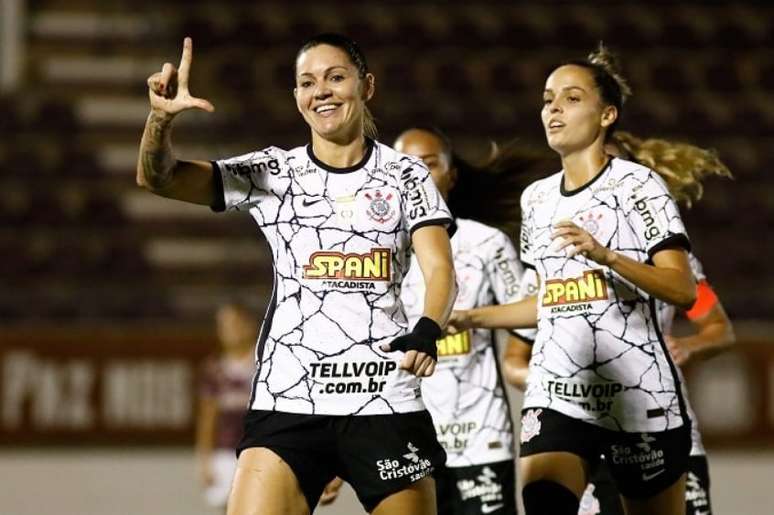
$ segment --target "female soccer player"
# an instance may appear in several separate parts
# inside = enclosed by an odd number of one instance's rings
[[[656,299],[686,309],[695,302],[696,289],[687,256],[688,240],[676,206],[662,179],[649,168],[606,155],[605,144],[614,129],[628,90],[604,49],[590,59],[559,66],[547,78],[541,115],[549,146],[561,156],[563,171],[531,184],[522,195],[521,259],[526,266],[535,268],[541,286],[538,295],[515,304],[477,308],[457,314],[455,329],[510,327],[527,327],[538,322],[522,416],[520,471],[524,485],[522,495],[527,513],[576,514],[590,468],[604,455],[608,457],[628,514],[680,514],[684,512],[684,491],[690,440],[690,428],[679,379],[659,328]]]
[[[270,243],[275,272],[273,297],[259,336],[256,352],[258,364],[227,513],[300,514],[312,512],[326,483],[337,475],[351,483],[365,508],[374,514],[424,514],[436,512],[432,470],[446,459],[420,395],[419,379],[435,370],[436,344],[455,298],[455,282],[448,233],[451,217],[424,164],[373,141],[373,123],[365,104],[374,94],[374,78],[358,45],[344,36],[329,34],[311,38],[300,48],[295,63],[295,105],[310,128],[311,144],[286,151],[273,147],[230,159],[209,162],[177,160],[171,151],[170,126],[175,115],[190,108],[213,110],[211,103],[191,96],[188,86],[192,42],[186,39],[179,71],[169,64],[149,79],[151,111],[140,148],[137,183],[160,195],[223,209],[248,209]],[[400,286],[414,248],[427,287],[424,314],[409,333],[399,296]]]
[[[435,375],[422,381],[422,394],[435,423],[436,433],[447,454],[446,465],[435,474],[439,513],[449,515],[516,514],[513,431],[508,403],[502,384],[494,331],[470,330],[438,340],[438,363]],[[470,219],[455,218],[457,229],[451,241],[459,291],[455,306],[460,309],[518,300],[519,281],[523,271],[511,239],[502,231]],[[448,201],[460,175],[474,175],[480,179],[490,172],[484,169],[471,174],[473,168],[454,154],[450,140],[437,129],[415,128],[403,132],[395,141],[395,150],[421,158],[429,168],[434,182],[454,214],[460,204]],[[422,316],[424,289],[419,271],[414,266],[404,280],[402,297],[410,322]],[[468,196],[465,200],[473,206],[486,206],[484,199]]]
[[[435,375],[422,381],[422,394],[435,423],[437,437],[447,451],[447,466],[435,472],[438,506],[438,513],[452,515],[491,513],[503,514],[516,512],[513,438],[509,407],[503,390],[494,332],[485,330],[475,330],[438,340],[439,359]],[[523,272],[511,239],[506,233],[518,235],[519,193],[537,177],[535,171],[548,169],[549,157],[515,142],[497,148],[483,165],[473,165],[455,154],[450,138],[435,127],[418,127],[404,131],[397,139],[394,146],[397,151],[421,158],[429,169],[435,185],[454,214],[464,214],[456,219],[456,231],[451,241],[456,273],[460,287],[456,303],[459,308],[513,301],[519,298],[519,279]],[[410,321],[421,316],[424,291],[419,270],[415,263],[404,280],[401,297]],[[337,480],[328,485],[320,503],[327,503],[335,498],[342,483]],[[510,335],[506,344],[509,348],[517,339]],[[492,199],[492,191],[502,192]],[[482,219],[495,226],[484,225]]]
[[[235,451],[242,433],[242,420],[249,397],[250,388],[255,369],[255,362],[253,356],[256,334],[255,322],[246,308],[238,304],[230,303],[219,308],[216,314],[217,335],[220,347],[218,353],[205,361],[202,372],[196,428],[196,455],[200,479],[204,489],[205,499],[210,506],[225,509],[236,465]]]
[[[703,191],[702,180],[711,175],[731,178],[732,174],[714,152],[688,144],[653,138],[643,140],[627,132],[616,131],[606,148],[608,154],[647,165],[664,179],[672,196],[688,208],[701,199]],[[697,283],[697,300],[692,308],[684,313],[696,330],[693,335],[673,338],[670,331],[675,312],[674,306],[659,302],[660,324],[672,358],[679,367],[689,362],[705,359],[729,348],[735,341],[733,328],[716,294],[708,282],[698,259],[691,253],[689,259],[694,277]],[[692,422],[690,459],[686,485],[686,515],[711,515],[711,506],[709,468],[697,422],[686,397],[686,406]],[[623,515],[623,508],[608,469],[603,461],[591,476],[591,480],[582,497],[579,515]],[[505,362],[514,386],[525,390],[531,346],[526,343],[514,343],[509,347],[510,357]],[[522,289],[536,286],[533,273],[524,276]]]
[[[713,152],[688,144],[653,138],[644,140],[626,132],[616,131],[607,152],[648,166],[659,174],[665,181],[674,198],[689,208],[701,198],[703,190],[702,180],[710,175],[733,177],[728,169]],[[697,300],[693,307],[684,313],[696,330],[694,334],[682,337],[671,337],[671,328],[675,313],[674,306],[659,302],[658,306],[661,326],[672,358],[678,366],[694,361],[705,359],[729,348],[735,341],[732,325],[714,291],[708,282],[698,259],[692,253],[689,257],[693,274],[697,283]],[[696,419],[686,396],[686,406],[692,423],[690,456],[686,484],[685,506],[687,515],[711,515],[710,483],[708,462]],[[604,463],[592,480],[600,505],[602,515],[612,515],[623,512],[612,482],[604,481],[606,474]],[[596,478],[600,476],[604,479],[600,482]],[[584,499],[589,495],[588,488]]]

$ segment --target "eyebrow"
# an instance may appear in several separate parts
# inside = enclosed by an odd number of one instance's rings
[[[561,88],[563,92],[564,91],[575,89],[585,92],[587,91],[583,88],[578,86],[569,86]],[[544,90],[544,93],[553,93],[553,90],[549,88]]]
[[[349,69],[345,66],[341,65],[336,65],[328,68],[324,71],[323,75],[326,75],[335,69],[340,68],[346,71]],[[298,75],[299,77],[304,76],[314,76],[314,74],[310,72],[303,72]]]

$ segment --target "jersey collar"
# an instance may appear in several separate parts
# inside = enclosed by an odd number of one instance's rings
[[[307,144],[306,149],[310,160],[317,166],[322,169],[332,173],[344,174],[354,172],[364,167],[370,158],[374,147],[374,141],[369,138],[365,138],[366,148],[365,152],[361,161],[351,166],[342,168],[333,167],[324,163],[315,156],[312,147],[311,143]]]
[[[566,197],[573,196],[583,191],[591,186],[600,179],[611,166],[614,158],[610,158],[606,162],[595,176],[588,182],[582,186],[578,188],[571,190],[567,190],[565,187],[565,176],[563,172],[562,175],[560,185],[560,191],[561,195]]]

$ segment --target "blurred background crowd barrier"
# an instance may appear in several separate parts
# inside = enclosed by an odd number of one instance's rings
[[[262,237],[245,213],[214,215],[208,209],[156,198],[134,186],[137,149],[148,108],[145,79],[167,61],[177,64],[184,35],[194,37],[191,92],[215,103],[216,113],[185,113],[176,121],[175,150],[186,158],[214,159],[273,145],[289,148],[306,142],[309,136],[292,98],[294,56],[302,39],[322,31],[342,31],[360,41],[376,79],[377,92],[371,106],[385,144],[409,124],[432,123],[448,131],[461,153],[474,160],[488,154],[490,141],[519,140],[545,147],[539,116],[543,84],[549,70],[560,61],[584,57],[601,39],[618,53],[635,92],[624,111],[621,128],[641,136],[677,139],[717,149],[737,178],[708,181],[703,200],[684,214],[693,246],[735,326],[740,343],[733,352],[688,370],[691,393],[710,449],[751,449],[766,456],[773,470],[774,422],[774,266],[774,173],[774,8],[765,2],[557,1],[300,1],[0,0],[0,427],[0,449],[43,446],[189,446],[192,442],[198,368],[204,356],[215,348],[212,316],[217,306],[236,297],[261,315],[271,293],[271,259]]]

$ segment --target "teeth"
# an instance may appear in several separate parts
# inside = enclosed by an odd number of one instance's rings
[[[325,106],[320,106],[315,109],[315,113],[316,112],[320,113],[330,111],[336,108],[338,106],[332,105],[323,105]]]

